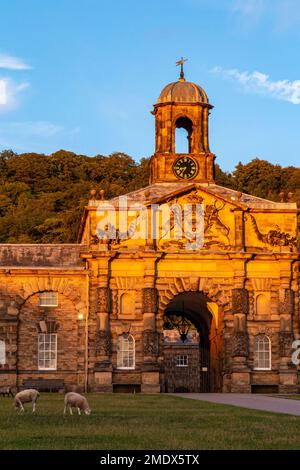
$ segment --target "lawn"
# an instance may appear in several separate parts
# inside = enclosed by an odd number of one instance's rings
[[[0,398],[0,449],[104,449],[108,450],[127,449],[294,449],[300,449],[300,418],[291,416],[263,412],[164,395],[118,394],[89,394],[88,398],[93,412],[90,416],[83,415],[63,416],[63,396],[59,394],[42,394],[35,415],[31,413],[30,405],[26,405],[27,411],[22,415],[18,415],[12,406],[12,399]]]

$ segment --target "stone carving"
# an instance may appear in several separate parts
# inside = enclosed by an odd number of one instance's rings
[[[195,235],[194,231],[196,226],[196,219],[193,215],[191,230],[190,233],[187,229],[184,222],[184,213],[173,208],[170,227],[168,221],[165,227],[163,226],[161,230],[161,236],[158,242],[158,248],[162,249],[166,249],[174,247],[181,249],[186,249],[186,242],[193,243],[193,249],[209,248],[211,245],[215,245],[221,248],[230,248],[230,243],[229,236],[230,228],[223,223],[220,217],[219,212],[223,210],[226,204],[227,203],[215,200],[213,204],[209,204],[205,206],[204,217],[204,240],[195,240]],[[203,204],[203,197],[196,192],[193,192],[188,195],[183,197],[178,200],[177,198],[171,201],[173,206],[177,204],[179,208],[184,204]],[[169,237],[168,233],[173,233],[177,229],[184,235],[183,239],[178,239]]]
[[[243,357],[247,357],[249,353],[249,341],[248,334],[245,332],[238,331],[240,332],[235,332],[232,337],[232,356],[235,357],[239,356]]]
[[[290,332],[279,332],[279,351],[280,357],[290,357],[291,355],[291,350],[293,339],[293,334]]]
[[[111,337],[109,332],[100,330],[97,334],[96,343],[96,351],[97,355],[102,355],[107,356],[111,354]]]
[[[159,353],[159,333],[155,331],[151,330],[144,330],[143,335],[143,350],[144,356],[157,356]]]
[[[265,335],[269,337],[271,340],[273,333],[273,329],[268,327],[264,325],[259,325],[255,333],[254,332],[254,336],[259,335]]]
[[[249,296],[247,289],[239,288],[237,288],[232,290],[232,312],[233,314],[238,313],[242,313],[246,315],[247,315],[248,312]]]
[[[252,214],[248,214],[250,215],[251,223],[258,238],[262,242],[268,244],[272,246],[287,246],[292,248],[297,246],[298,242],[297,237],[293,237],[288,233],[282,232],[279,226],[277,224],[274,229],[265,234],[261,233],[258,227],[257,222],[255,218]]]
[[[107,287],[102,287],[98,288],[98,311],[101,312],[109,312],[110,310],[110,289]]]
[[[90,238],[90,244],[93,245],[98,245],[100,242],[100,240],[97,234],[92,234]]]
[[[156,288],[143,288],[143,312],[146,313],[156,313],[157,309],[157,292]]]
[[[205,225],[204,228],[205,246],[209,246],[216,243],[220,244],[230,245],[229,236],[230,228],[223,223],[220,218],[219,212],[223,210],[226,204],[222,202],[215,200],[214,204],[206,205],[205,209],[204,220]]]
[[[186,196],[184,202],[191,203],[195,203],[202,204],[204,199],[203,198],[198,192],[199,191],[195,191],[197,190],[193,191]]]
[[[294,298],[294,294],[292,290],[290,289],[285,289],[284,297],[284,301],[279,302],[279,313],[282,314],[291,315],[293,312]]]

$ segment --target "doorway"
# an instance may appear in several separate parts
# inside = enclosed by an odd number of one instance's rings
[[[202,292],[186,292],[177,295],[171,300],[164,312],[163,346],[164,362],[164,388],[167,393],[194,392],[206,393],[219,390],[220,376],[221,369],[219,360],[221,347],[221,337],[218,333],[216,316],[210,302]]]

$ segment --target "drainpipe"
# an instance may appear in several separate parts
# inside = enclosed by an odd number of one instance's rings
[[[89,329],[89,309],[90,305],[89,298],[89,271],[88,260],[86,260],[86,305],[85,326],[85,371],[84,390],[86,394],[88,390],[88,359],[89,359],[88,355],[88,351]]]

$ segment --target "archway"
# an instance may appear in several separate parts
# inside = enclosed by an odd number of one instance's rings
[[[220,361],[221,341],[222,337],[218,328],[218,308],[217,304],[210,302],[202,292],[185,292],[176,295],[169,303],[164,310],[164,339],[163,343],[164,359],[164,387],[166,392],[208,392],[220,390],[221,384],[221,366]]]
[[[191,120],[185,116],[181,116],[176,120],[175,125],[175,153],[191,153],[192,142],[193,124]]]

